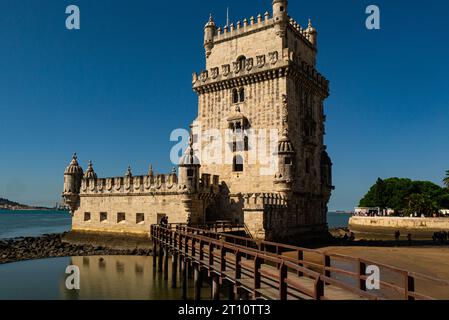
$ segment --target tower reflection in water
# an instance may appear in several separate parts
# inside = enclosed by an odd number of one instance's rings
[[[165,280],[163,273],[158,273],[157,270],[153,270],[152,263],[153,257],[127,256],[96,256],[92,257],[72,257],[70,260],[70,265],[78,266],[80,271],[80,290],[68,290],[64,284],[68,275],[63,275],[60,279],[60,295],[62,299],[73,300],[101,300],[105,299],[122,300],[182,300],[182,292],[180,278],[182,276],[178,275],[178,283],[177,288],[171,288],[171,281],[170,276]],[[192,285],[189,285],[188,299],[193,299],[193,292]],[[211,299],[207,294],[208,290],[204,290],[204,299]],[[204,287],[209,286],[205,282]],[[169,275],[171,275],[171,270],[169,270]]]

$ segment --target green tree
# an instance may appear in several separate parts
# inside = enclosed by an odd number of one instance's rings
[[[439,213],[439,207],[436,201],[429,196],[424,194],[411,194],[407,199],[407,207],[403,210],[407,215],[412,214],[419,214],[419,215],[423,214],[426,216],[431,216]]]
[[[446,171],[446,176],[443,180],[444,183],[447,188],[449,188],[449,170]]]
[[[432,207],[428,201],[432,201],[434,207],[441,209],[445,209],[449,208],[449,188],[443,188],[429,181],[413,181],[409,179],[395,178],[378,179],[365,196],[360,201],[359,207],[374,207],[389,208],[393,209],[397,212],[403,212],[407,209],[417,208],[426,212],[432,212]],[[411,195],[421,195],[424,197],[413,196]],[[418,206],[421,201],[422,206]]]

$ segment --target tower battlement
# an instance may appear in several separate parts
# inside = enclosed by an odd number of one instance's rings
[[[210,92],[226,88],[231,88],[262,81],[290,74],[294,74],[312,81],[316,86],[322,90],[325,96],[328,96],[329,86],[329,81],[317,71],[315,67],[309,64],[300,57],[287,49],[285,49],[281,52],[275,51],[253,57],[246,57],[244,63],[244,68],[239,61],[231,61],[227,64],[210,68],[209,70],[204,70],[199,73],[193,72],[192,82],[193,90],[198,93]]]
[[[83,178],[81,181],[80,196],[91,195],[143,195],[150,194],[154,195],[177,194],[188,192],[187,185],[182,184],[178,179],[178,176],[175,172],[170,174],[147,175],[135,176],[116,177],[110,178]],[[219,190],[219,176],[212,176],[208,174],[202,174],[197,192],[210,192],[217,193]]]

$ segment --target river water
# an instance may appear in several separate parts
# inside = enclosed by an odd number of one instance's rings
[[[171,289],[171,279],[165,280],[161,273],[154,272],[152,265],[152,257],[122,256],[106,256],[102,257],[68,257],[19,262],[10,264],[0,265],[0,300],[105,300],[182,300],[181,284],[179,275],[177,289]],[[80,290],[68,290],[66,286],[66,280],[69,275],[64,272],[69,265],[76,265],[80,271]],[[210,299],[211,295],[209,285],[206,281],[203,286],[202,299]],[[188,299],[193,299],[193,280],[190,279],[188,295]]]
[[[61,233],[70,230],[71,222],[71,217],[68,212],[60,211],[12,211],[4,210],[0,212],[0,239],[4,239],[20,237],[31,237],[54,233]],[[347,227],[350,215],[331,212],[328,215],[329,228],[342,227]]]

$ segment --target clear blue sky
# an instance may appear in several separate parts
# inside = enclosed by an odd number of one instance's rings
[[[214,13],[217,23],[225,25],[226,8],[229,4],[231,20],[236,21],[271,9],[271,0],[156,1],[140,0],[1,0],[0,12],[0,196],[31,204],[50,205],[57,201],[62,190],[63,172],[73,152],[77,151],[84,169],[91,159],[99,176],[123,175],[130,164],[135,174],[145,173],[150,163],[160,172],[168,172],[172,166],[169,160],[169,152],[174,143],[169,141],[171,130],[188,126],[197,113],[196,97],[191,88],[191,73],[204,67],[203,28],[210,12]],[[440,184],[445,170],[449,169],[448,127],[449,111],[449,2],[445,0],[414,1],[398,0],[380,0],[366,1],[332,0],[300,1],[290,1],[289,14],[304,26],[310,16],[319,32],[319,50],[318,69],[331,81],[331,97],[325,102],[328,117],[326,142],[334,164],[334,181],[336,189],[330,204],[330,209],[351,209],[377,178],[396,176],[430,180]],[[381,9],[381,31],[368,31],[365,27],[365,7],[376,3]],[[71,4],[79,5],[81,12],[81,31],[65,30],[65,7]]]

